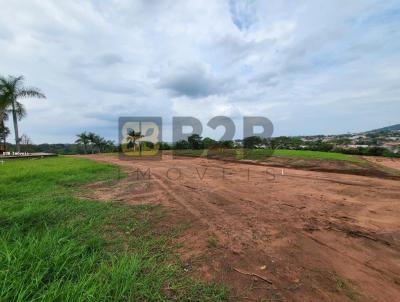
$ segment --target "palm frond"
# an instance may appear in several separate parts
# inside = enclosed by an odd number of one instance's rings
[[[7,92],[10,93],[17,91],[19,86],[20,87],[23,83],[24,79],[24,76],[17,76],[19,77],[10,76],[6,77],[2,76],[0,78],[0,87]]]
[[[46,97],[39,89],[34,87],[29,87],[31,88],[25,88],[19,89],[18,88],[17,97],[31,97],[42,98],[46,98]]]
[[[13,86],[17,88],[18,87],[22,84],[24,80],[24,76],[22,75],[17,77],[10,76],[8,77],[10,82],[11,82]]]
[[[87,133],[85,132],[75,135],[77,136],[77,140],[75,141],[76,143],[87,144],[89,143],[89,137]]]
[[[27,113],[26,114],[26,110],[23,104],[19,102],[16,101],[15,104],[15,109],[18,119],[19,120],[20,120],[25,117]]]
[[[9,78],[3,77],[5,76],[0,76],[0,86],[4,86],[8,84],[9,84]]]
[[[0,78],[0,109],[1,107],[3,108],[9,106],[12,100],[13,92],[13,87],[10,82],[8,82],[6,78],[2,77],[4,78]]]
[[[0,108],[0,122],[2,122],[3,120],[3,122],[8,120],[9,118],[8,110]]]
[[[2,92],[1,87],[0,85],[0,110],[4,110],[8,107],[9,103],[8,99],[5,94],[5,93]]]

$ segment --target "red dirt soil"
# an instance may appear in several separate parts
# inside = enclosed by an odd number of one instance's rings
[[[185,228],[177,240],[183,245],[179,250],[182,260],[194,276],[209,281],[223,282],[231,287],[236,298],[242,301],[272,300],[277,301],[400,301],[400,181],[373,177],[278,168],[195,158],[173,158],[166,156],[161,161],[143,160],[121,160],[117,157],[105,155],[87,155],[88,158],[121,166],[127,177],[110,185],[102,184],[93,186],[90,195],[101,200],[116,200],[134,204],[160,204],[168,211],[168,218],[163,222],[165,226],[172,224],[185,224]],[[150,168],[150,176],[141,174],[138,169],[144,174]]]
[[[383,166],[387,168],[396,170],[400,171],[400,159],[396,158],[377,157],[371,157],[364,157],[362,158],[374,164],[377,164]]]

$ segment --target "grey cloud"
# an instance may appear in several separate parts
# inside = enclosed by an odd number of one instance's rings
[[[274,86],[278,85],[279,81],[278,78],[278,74],[274,72],[265,72],[267,73],[262,73],[255,76],[250,79],[249,82],[254,83],[261,84],[265,86]]]
[[[217,94],[225,90],[228,83],[211,75],[203,68],[197,65],[194,65],[180,69],[161,78],[158,86],[161,88],[166,89],[178,96],[185,96],[197,98],[198,97],[204,97],[210,95]]]
[[[144,96],[143,87],[140,83],[134,81],[130,81],[126,80],[122,82],[109,82],[105,80],[103,81],[90,81],[89,83],[91,87],[99,91],[110,93],[121,94],[126,94],[134,96]]]
[[[70,64],[69,64],[71,68],[84,71],[85,70],[92,70],[98,68],[111,67],[117,64],[126,63],[124,59],[121,55],[114,53],[104,53],[98,54],[94,53],[90,55],[84,55],[86,56],[79,55],[71,59]]]
[[[349,104],[353,112],[361,112],[367,103],[370,116],[359,114],[351,121],[343,121],[340,132],[347,127],[369,126],[374,110],[379,113],[380,124],[389,119],[395,124],[395,114],[400,111],[399,95],[400,41],[399,1],[324,1],[324,5],[312,0],[299,3],[295,1],[210,1],[204,6],[204,0],[150,1],[109,0],[73,1],[38,1],[12,0],[0,10],[0,47],[2,54],[0,74],[25,74],[28,85],[39,86],[49,96],[44,102],[26,102],[29,116],[21,122],[21,127],[35,142],[54,141],[55,133],[65,133],[60,140],[73,139],[78,129],[89,129],[112,133],[112,121],[118,114],[159,115],[167,121],[175,112],[204,116],[214,112],[221,114],[226,111],[235,116],[256,114],[282,121],[276,129],[279,134],[292,134],[294,128],[299,134],[321,128],[326,121],[330,122],[343,117],[343,108]],[[307,113],[307,120],[292,120],[293,116],[303,116]],[[340,128],[333,123],[330,131]]]
[[[274,39],[267,38],[257,41],[250,39],[246,39],[240,36],[226,35],[215,40],[214,43],[211,55],[217,58],[219,63],[223,63],[229,65],[240,65],[242,61],[251,56],[255,54],[259,54],[266,53],[272,50],[276,47],[276,40]]]
[[[123,94],[135,96],[144,96],[149,88],[148,85],[143,82],[134,79],[130,79],[130,74],[128,70],[118,68],[124,60],[122,56],[110,53],[100,55],[86,58],[80,56],[72,59],[69,64],[69,70],[67,74],[70,78],[76,79],[79,83],[98,91],[116,94]]]
[[[12,38],[12,32],[5,27],[4,27],[0,29],[0,40],[8,40]]]
[[[124,61],[123,57],[119,55],[111,53],[107,53],[109,54],[105,54],[99,57],[98,61],[103,65],[107,66],[117,64],[119,63],[123,63]]]

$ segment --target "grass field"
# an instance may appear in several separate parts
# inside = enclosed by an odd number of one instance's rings
[[[272,156],[287,157],[294,157],[308,159],[337,160],[344,161],[357,162],[361,162],[363,161],[354,156],[340,153],[330,152],[313,151],[303,150],[295,150],[279,149],[275,150],[267,149],[235,149],[230,150],[224,150],[219,153],[215,151],[212,151],[214,155],[219,156],[222,158],[227,157],[233,157],[237,159],[265,160]],[[205,156],[210,153],[210,151],[204,150],[174,150],[174,154],[184,156],[192,156],[196,157]]]
[[[204,284],[192,280],[179,264],[176,256],[170,249],[173,234],[168,232],[161,234],[155,232],[153,226],[162,216],[161,208],[146,206],[132,206],[78,199],[75,192],[84,184],[92,181],[117,179],[120,175],[116,167],[76,158],[61,157],[48,159],[7,161],[0,168],[0,301],[164,301],[168,300],[189,301],[216,301],[226,299],[228,292],[225,287]]]
[[[261,156],[265,155],[270,156],[270,155],[275,156],[296,157],[310,159],[314,159],[337,160],[342,160],[346,161],[359,162],[360,160],[353,156],[345,154],[332,152],[311,151],[305,150],[296,150],[278,149],[273,151],[266,149],[255,149],[251,150],[247,156],[250,160],[252,157],[257,160],[257,156]]]

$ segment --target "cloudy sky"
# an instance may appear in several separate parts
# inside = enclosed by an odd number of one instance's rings
[[[171,117],[177,115],[194,116],[206,123],[212,116],[223,115],[233,117],[240,132],[242,117],[250,115],[265,116],[273,121],[276,135],[323,134],[359,131],[400,123],[400,1],[339,0],[329,1],[244,1],[212,0],[206,1],[106,0],[48,0],[0,0],[0,75],[25,75],[27,85],[39,86],[47,96],[46,100],[24,100],[29,116],[21,122],[21,132],[29,135],[35,143],[50,142],[74,142],[75,134],[85,130],[93,131],[112,139],[117,138],[117,121],[119,116],[163,116],[167,142],[171,127]],[[202,134],[218,138],[218,133],[205,128]]]

